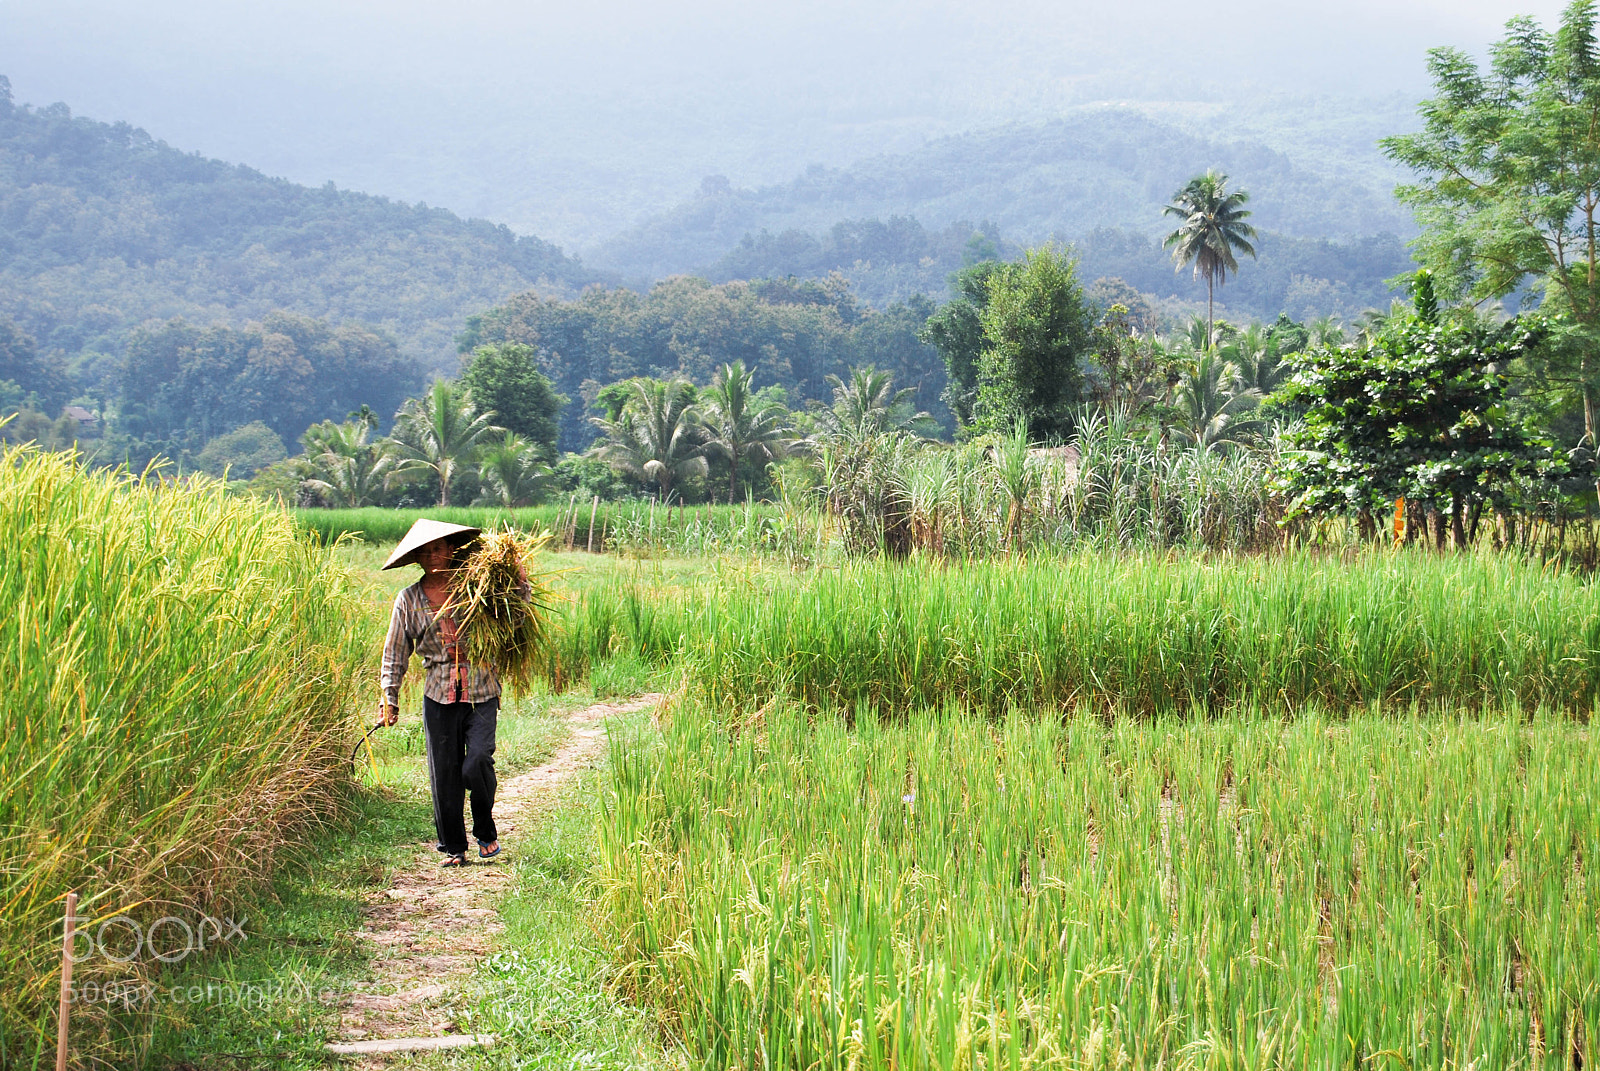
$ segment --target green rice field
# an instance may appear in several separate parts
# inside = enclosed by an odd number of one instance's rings
[[[589,551],[667,551],[692,555],[770,551],[798,543],[807,533],[799,530],[799,522],[772,506],[749,504],[738,506],[707,505],[665,508],[639,501],[612,503],[579,502],[575,496],[567,502],[526,508],[456,507],[402,510],[371,507],[358,509],[293,509],[294,522],[329,545],[346,536],[371,544],[396,544],[417,518],[422,517],[485,528],[505,526],[528,532],[550,532],[557,547]]]
[[[985,1068],[1575,1068],[1591,1064],[1600,1017],[1600,749],[1590,731],[1600,692],[1600,590],[1591,578],[1509,555],[1382,550],[1254,555],[1080,551],[966,562],[840,558],[819,519],[764,506],[653,512],[646,502],[596,514],[597,551],[562,536],[536,563],[561,598],[537,689],[605,696],[668,691],[658,720],[612,736],[608,763],[563,820],[565,909],[600,963],[560,984],[600,992],[652,1025],[662,1066],[751,1069]],[[336,819],[347,799],[416,786],[415,725],[386,739],[383,785],[361,786],[343,756],[374,697],[371,678],[389,598],[415,575],[377,568],[418,513],[274,510],[227,497],[219,487],[89,474],[60,459],[15,450],[0,467],[0,515],[16,551],[0,559],[2,668],[22,683],[20,727],[0,757],[1,1054],[48,1052],[61,896],[74,885],[93,893],[84,913],[238,904],[272,871],[275,853]],[[428,516],[572,533],[572,510],[558,506],[504,515],[426,510]],[[79,1051],[125,1054],[90,1012]],[[521,1067],[516,1041],[492,1057],[417,1066]],[[507,762],[528,750],[508,732]]]
[[[787,696],[822,711],[896,711],[949,705],[999,714],[1010,708],[1091,708],[1149,714],[1250,702],[1282,714],[1309,702],[1340,710],[1373,704],[1542,705],[1588,714],[1600,698],[1600,590],[1593,582],[1514,558],[1436,555],[1426,552],[1377,552],[1350,560],[1306,554],[1239,559],[1082,555],[1026,563],[988,562],[949,566],[868,562],[804,571],[730,563],[708,566],[697,583],[653,580],[649,568],[612,570],[567,608],[563,657],[579,665],[603,653],[623,650],[681,667],[683,682],[695,699],[717,709],[746,708]]]
[[[998,721],[938,710],[883,724],[782,706],[736,735],[686,709],[673,715],[659,742],[617,741],[606,789],[597,911],[624,993],[658,1008],[697,1066],[716,1068],[1482,1068],[1586,1066],[1600,1025],[1599,746],[1586,726],[1546,715],[1344,716],[1242,709],[1214,719],[1009,716]]]

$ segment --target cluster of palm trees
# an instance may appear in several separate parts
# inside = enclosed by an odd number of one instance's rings
[[[1252,441],[1271,430],[1260,411],[1263,402],[1283,385],[1292,371],[1277,339],[1259,323],[1236,332],[1230,325],[1207,325],[1196,320],[1186,332],[1164,344],[1153,339],[1150,345],[1164,348],[1173,370],[1168,394],[1160,399],[1167,425],[1175,438],[1203,451],[1230,448]],[[1323,330],[1330,332],[1339,330],[1330,322]]]
[[[728,501],[737,499],[741,466],[761,465],[786,455],[793,443],[788,409],[780,403],[759,400],[753,388],[753,372],[737,360],[716,370],[710,387],[700,392],[686,379],[636,379],[626,382],[627,398],[614,418],[590,418],[604,436],[593,452],[619,472],[656,486],[661,502],[671,502],[687,479],[707,474],[709,457],[724,457],[729,463]]]
[[[612,416],[590,418],[603,436],[588,453],[654,491],[663,503],[682,499],[688,480],[707,477],[712,458],[728,463],[727,501],[734,502],[768,463],[839,441],[857,441],[890,431],[934,435],[938,424],[926,413],[914,411],[912,389],[894,390],[891,374],[871,368],[852,369],[847,378],[829,376],[834,404],[802,415],[755,391],[753,370],[736,360],[717,369],[709,386],[698,390],[688,380],[638,378],[624,383],[625,400]],[[391,436],[377,436],[377,415],[366,410],[343,423],[325,421],[309,428],[301,438],[305,452],[288,463],[306,498],[329,507],[350,508],[379,504],[404,487],[430,486],[439,506],[450,506],[468,473],[476,477],[476,504],[518,506],[536,503],[549,489],[553,473],[545,450],[495,423],[496,413],[477,409],[467,388],[442,378],[399,410]]]
[[[929,413],[914,411],[912,389],[895,390],[891,374],[869,367],[852,369],[847,378],[827,376],[834,398],[831,406],[798,416],[777,401],[763,401],[753,387],[753,371],[737,360],[716,370],[710,387],[697,391],[686,379],[628,381],[626,401],[615,416],[590,418],[604,436],[593,452],[619,471],[655,488],[660,501],[670,503],[688,478],[707,475],[711,458],[728,462],[728,502],[739,499],[741,472],[753,473],[787,456],[812,453],[828,444],[863,440],[889,431],[933,435],[938,426]]]
[[[348,508],[376,505],[399,486],[432,485],[437,488],[437,505],[450,506],[452,493],[468,471],[478,476],[478,503],[519,507],[534,502],[546,487],[550,471],[543,449],[520,436],[494,424],[495,413],[477,410],[467,390],[451,380],[439,379],[419,398],[408,400],[400,409],[391,436],[377,437],[377,416],[367,409],[342,424],[327,420],[308,429],[300,439],[306,451],[290,463],[301,487],[323,505]]]

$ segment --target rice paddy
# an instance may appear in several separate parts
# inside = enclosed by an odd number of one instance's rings
[[[1233,554],[1117,550],[1110,536],[1034,552],[950,550],[953,528],[905,562],[841,558],[823,518],[784,506],[651,511],[647,503],[595,510],[596,554],[585,554],[589,510],[567,504],[500,518],[454,511],[429,516],[554,535],[532,567],[549,578],[554,609],[537,671],[554,691],[586,683],[599,696],[667,685],[674,697],[658,728],[614,738],[588,829],[578,910],[609,966],[570,985],[602,986],[658,1023],[662,1048],[707,1068],[1572,1068],[1591,1063],[1600,1016],[1600,750],[1588,723],[1600,700],[1600,590],[1592,579],[1512,554],[1377,550]],[[266,510],[226,498],[211,484],[182,488],[78,472],[65,463],[19,452],[6,458],[0,513],[14,538],[0,584],[15,612],[0,633],[26,703],[18,742],[0,754],[6,1046],[52,1025],[47,999],[62,889],[93,883],[107,905],[225,904],[269,866],[273,846],[321,819],[352,786],[342,760],[354,708],[366,706],[387,601],[354,573],[390,586],[411,578],[372,572],[415,513]],[[354,525],[375,542],[318,546]]]
[[[1348,717],[1241,710],[1218,719],[976,718],[951,711],[922,712],[892,724],[808,713],[785,704],[739,735],[685,710],[672,716],[659,743],[617,742],[600,827],[597,913],[624,993],[657,1007],[695,1065],[713,1068],[1481,1068],[1586,1066],[1600,1026],[1600,875],[1600,747],[1584,726],[1543,715]]]
[[[1083,554],[1042,561],[938,565],[867,562],[803,571],[757,564],[708,566],[696,581],[655,580],[649,567],[608,569],[604,581],[584,586],[565,609],[552,656],[553,680],[581,680],[593,661],[621,652],[679,668],[688,694],[714,710],[747,709],[777,698],[794,698],[818,710],[885,714],[946,705],[1001,714],[1012,707],[1062,709],[1078,706],[1148,715],[1249,702],[1285,714],[1308,702],[1339,710],[1377,704],[1540,705],[1588,715],[1600,699],[1600,589],[1593,581],[1507,556],[1451,556],[1419,551],[1376,551],[1348,557],[1296,553],[1244,559]]]
[[[693,1065],[715,1068],[1584,1067],[1600,1025],[1600,753],[1590,733],[1600,655],[1600,601],[1592,582],[1510,557],[1383,553],[1245,558],[1071,556],[1043,562],[863,564],[814,571],[723,570],[697,590],[616,579],[575,606],[589,640],[679,666],[681,689],[658,735],[615,740],[600,824],[594,923],[609,945],[616,991],[655,1010]]]
[[[780,550],[814,542],[816,528],[793,516],[792,512],[754,503],[738,506],[713,505],[661,507],[646,501],[599,503],[571,497],[568,502],[521,508],[456,507],[403,510],[377,508],[345,509],[298,509],[291,511],[298,526],[319,536],[329,546],[346,535],[370,544],[396,544],[419,516],[488,529],[506,526],[529,533],[550,532],[555,546],[582,551],[619,551],[625,553],[669,553],[693,556]]]

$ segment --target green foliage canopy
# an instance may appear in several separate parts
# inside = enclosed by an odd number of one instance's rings
[[[287,458],[287,451],[282,439],[262,421],[255,421],[212,439],[201,451],[198,459],[203,470],[220,477],[225,472],[233,479],[248,479],[261,469]]]
[[[985,345],[981,315],[989,300],[989,280],[1001,267],[1000,261],[988,260],[971,265],[954,274],[950,281],[952,299],[927,317],[918,337],[935,349],[944,365],[947,381],[942,398],[961,427],[973,424],[978,391],[979,362]]]
[[[1415,248],[1446,293],[1489,299],[1509,296],[1529,282],[1544,298],[1543,309],[1560,317],[1577,337],[1546,351],[1561,364],[1554,377],[1581,398],[1588,444],[1595,445],[1597,388],[1600,384],[1600,281],[1596,257],[1600,208],[1600,57],[1594,0],[1575,0],[1564,10],[1558,31],[1550,34],[1526,16],[1510,20],[1505,38],[1492,48],[1488,72],[1457,48],[1438,48],[1428,54],[1435,95],[1420,106],[1423,130],[1383,140],[1387,155],[1417,172],[1418,181],[1397,191],[1426,229]]]
[[[826,401],[830,395],[829,378],[857,364],[877,363],[916,387],[919,404],[936,403],[944,375],[936,351],[916,338],[929,305],[910,301],[880,312],[860,308],[843,280],[805,281],[792,279],[714,284],[693,277],[675,277],[656,284],[643,294],[625,289],[592,288],[573,302],[526,292],[471,320],[459,343],[463,355],[489,343],[514,342],[534,347],[539,367],[561,394],[606,403],[606,419],[617,420],[621,395],[608,402],[600,394],[602,386],[640,377],[709,383],[716,369],[736,361],[794,401]],[[593,441],[595,429],[579,406],[570,405],[560,415],[560,450],[581,451]]]
[[[273,313],[259,323],[205,328],[177,319],[160,326],[140,329],[131,339],[116,404],[118,429],[151,449],[172,456],[253,421],[261,421],[284,441],[294,441],[311,423],[346,413],[365,403],[390,414],[423,379],[415,363],[401,356],[393,338],[356,324],[338,326],[286,313]]]
[[[1363,514],[1403,496],[1449,511],[1458,547],[1467,543],[1464,520],[1468,508],[1484,502],[1503,503],[1513,481],[1554,474],[1562,461],[1511,417],[1504,405],[1508,380],[1504,368],[1538,342],[1538,331],[1515,319],[1492,328],[1471,317],[1441,315],[1426,273],[1419,274],[1415,312],[1389,318],[1384,327],[1357,345],[1315,348],[1295,358],[1296,371],[1285,393],[1306,408],[1303,427],[1291,433],[1285,463],[1287,489],[1296,495],[1297,508],[1314,513]]]
[[[559,429],[559,414],[567,399],[555,392],[549,379],[538,369],[536,349],[516,342],[479,346],[467,359],[460,381],[480,409],[493,412],[498,426],[515,433],[540,452],[547,459],[554,459]]]
[[[1021,261],[1002,265],[988,280],[989,299],[979,316],[986,345],[980,357],[975,423],[986,430],[1007,431],[1018,418],[1025,420],[1036,441],[1068,438],[1082,397],[1083,373],[1080,363],[1089,351],[1095,318],[1077,279],[1075,259],[1067,252],[1047,246],[1027,252]]]

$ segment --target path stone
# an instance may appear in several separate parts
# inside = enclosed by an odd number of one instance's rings
[[[432,839],[415,846],[410,859],[395,870],[387,887],[367,894],[359,937],[372,947],[372,977],[343,1003],[339,1033],[341,1043],[450,1035],[456,1028],[454,1006],[476,966],[489,954],[503,929],[495,907],[510,879],[509,868],[501,865],[519,849],[519,827],[526,827],[554,803],[557,790],[599,760],[605,748],[605,720],[658,705],[663,696],[652,694],[628,700],[598,703],[570,714],[571,735],[546,764],[500,783],[494,807],[505,855],[491,861],[478,860],[475,847],[467,855],[472,864],[464,868],[441,868]],[[383,1067],[389,1057],[378,1052],[363,1052],[356,1066]]]

